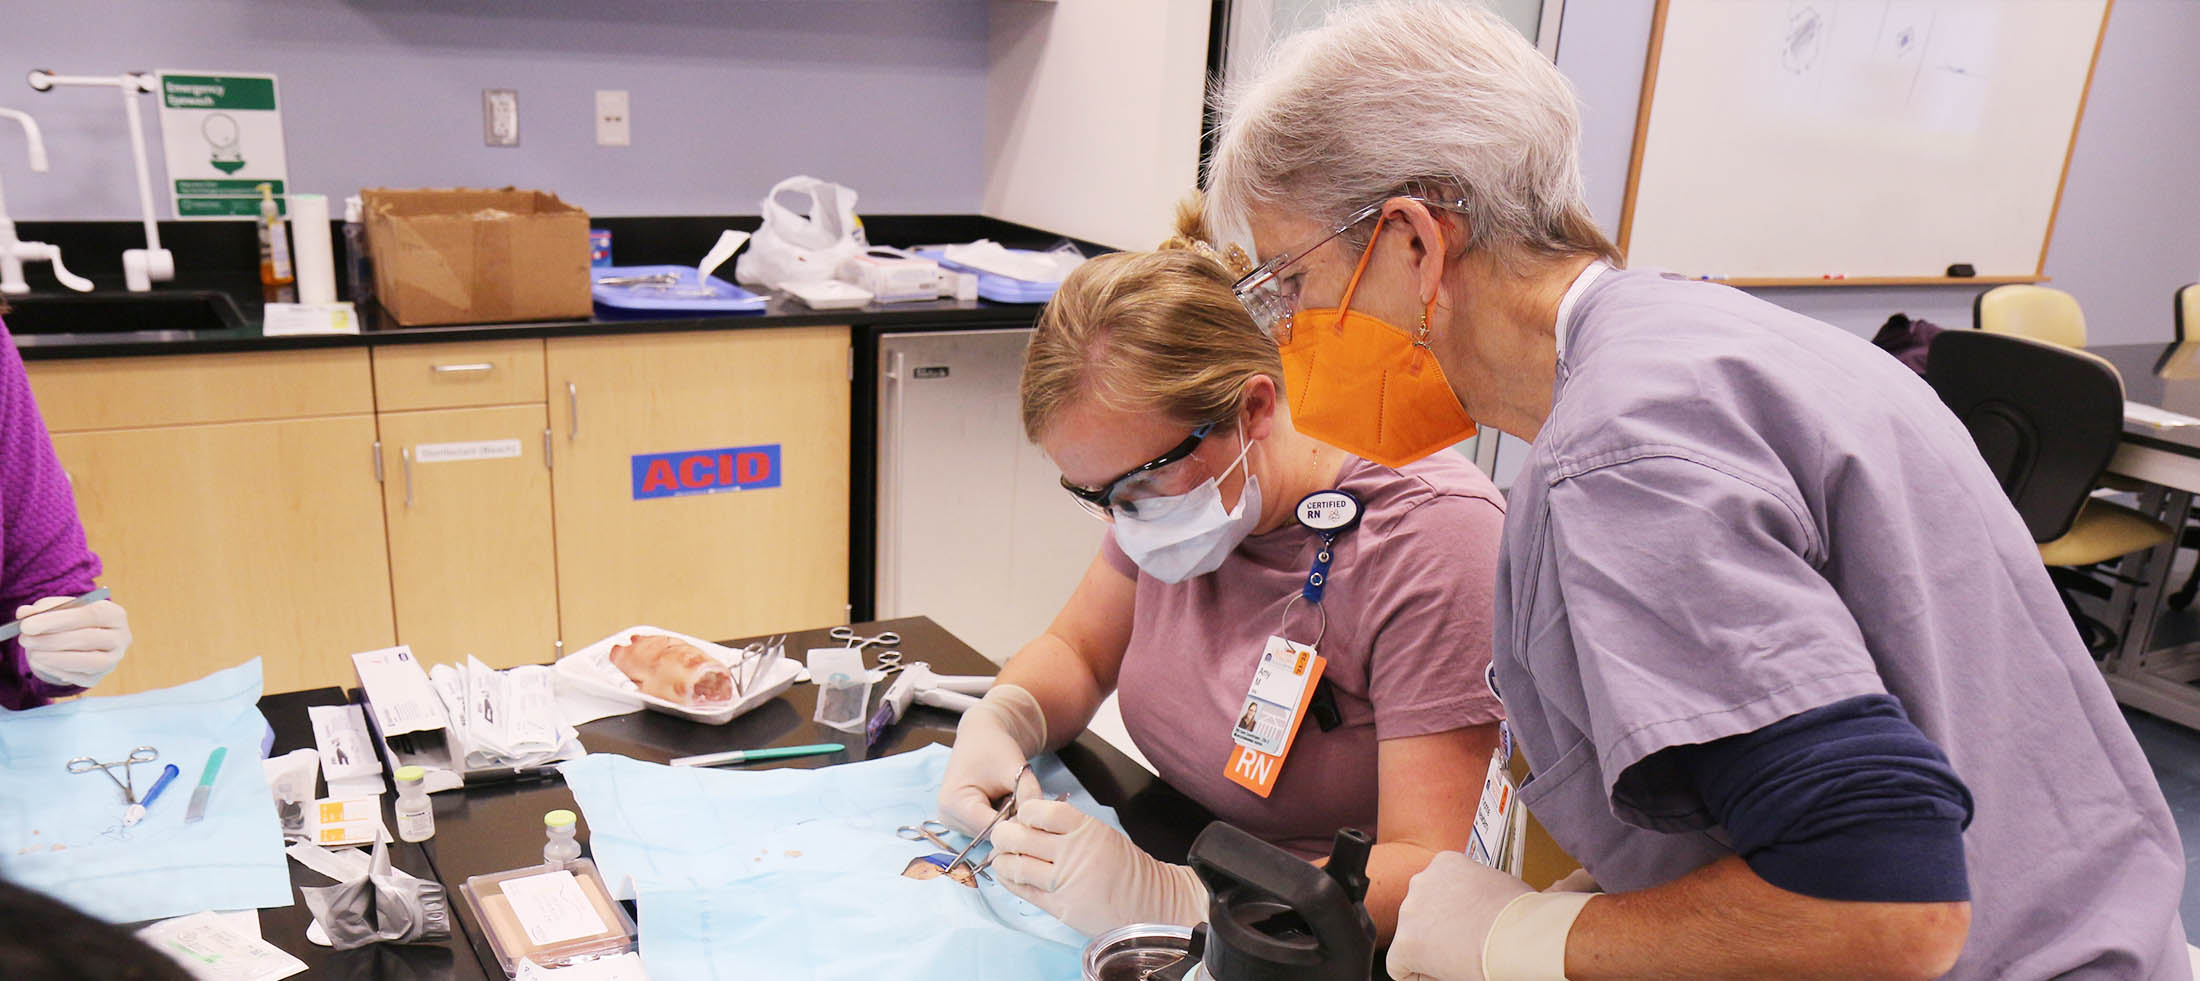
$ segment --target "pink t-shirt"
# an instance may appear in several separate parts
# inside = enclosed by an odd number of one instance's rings
[[[1302,725],[1271,796],[1264,799],[1224,777],[1232,736],[1266,639],[1275,632],[1302,643],[1313,643],[1322,617],[1304,602],[1292,606],[1288,628],[1280,622],[1286,603],[1302,588],[1321,539],[1296,523],[1245,540],[1215,572],[1172,585],[1142,574],[1109,535],[1101,552],[1114,568],[1137,579],[1133,628],[1117,685],[1126,729],[1162,778],[1222,819],[1308,859],[1326,855],[1338,827],[1376,831],[1378,793],[1377,742],[1493,723],[1504,716],[1484,677],[1491,655],[1493,585],[1504,517],[1502,496],[1479,470],[1455,453],[1443,452],[1398,470],[1350,457],[1337,484],[1363,501],[1363,522],[1337,540],[1325,597],[1327,632],[1318,646],[1343,722],[1324,733],[1310,715]]]

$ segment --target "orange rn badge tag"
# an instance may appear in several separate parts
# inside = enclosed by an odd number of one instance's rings
[[[1327,662],[1313,648],[1272,635],[1268,640],[1248,693],[1232,731],[1234,746],[1225,770],[1225,777],[1264,798],[1270,796]]]

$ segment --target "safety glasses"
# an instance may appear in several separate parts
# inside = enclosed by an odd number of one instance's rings
[[[1147,493],[1150,475],[1189,456],[1196,451],[1216,424],[1210,423],[1193,430],[1187,438],[1166,452],[1147,462],[1125,472],[1098,488],[1090,488],[1071,483],[1066,477],[1060,479],[1061,486],[1076,498],[1088,512],[1103,520],[1110,520],[1118,510],[1135,518],[1137,504],[1140,499],[1156,495]]]
[[[1232,290],[1259,327],[1282,344],[1290,341],[1291,315],[1299,308],[1300,276],[1288,272],[1304,258],[1357,225],[1380,214],[1387,203],[1399,196],[1393,195],[1362,208],[1314,242],[1300,249],[1275,255],[1236,282]],[[1409,200],[1417,201],[1428,207],[1461,213],[1465,211],[1465,201],[1439,201],[1412,195],[1403,195]]]

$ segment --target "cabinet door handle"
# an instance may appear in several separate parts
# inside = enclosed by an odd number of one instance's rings
[[[569,442],[577,440],[579,429],[579,400],[576,383],[569,381],[567,385],[569,404]]]
[[[884,516],[876,549],[879,567],[874,580],[874,616],[891,617],[900,615],[899,536],[907,532],[901,525],[902,516],[898,496],[902,492],[901,459],[906,450],[903,444],[903,431],[905,384],[905,352],[893,351],[884,378],[890,390],[881,451],[883,473],[879,479]]]
[[[375,481],[379,484],[384,482],[384,468],[381,442],[377,440],[372,442],[372,455]]]
[[[487,372],[494,369],[494,364],[489,362],[475,362],[477,363],[441,364],[434,365],[432,369],[435,373],[442,374],[471,373]]]
[[[409,447],[401,448],[401,456],[405,493],[405,506],[409,511],[414,505],[413,462]]]
[[[546,469],[554,469],[554,441],[551,429],[547,425],[543,431],[543,440],[544,460]]]

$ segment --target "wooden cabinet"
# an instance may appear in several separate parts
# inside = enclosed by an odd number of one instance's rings
[[[129,611],[135,640],[128,657],[100,691],[114,693],[170,686],[259,655],[270,693],[350,680],[347,654],[393,642],[388,559],[373,453],[375,425],[367,352],[347,349],[31,362],[26,369],[74,493],[90,546],[103,560],[102,582]]]
[[[542,403],[507,406],[383,413],[379,418],[385,474],[382,505],[387,519],[389,571],[398,642],[408,644],[427,663],[456,663],[470,653],[493,667],[545,662],[554,656],[557,633],[557,596],[552,541],[550,474],[544,456],[546,416]]]
[[[422,344],[386,346],[372,350],[376,406],[382,412],[544,402],[543,342],[540,338],[502,341]]]
[[[256,656],[263,658],[266,692],[279,692],[344,682],[353,677],[346,654],[388,645],[393,639],[388,561],[372,456],[375,426],[372,414],[55,434],[56,451],[70,477],[90,545],[105,564],[100,580],[128,610],[135,641],[126,659],[99,691],[117,693],[177,685]]]
[[[847,603],[849,456],[849,330],[843,326],[552,339],[547,344],[560,624],[568,647],[583,646],[627,625],[649,623],[705,637],[739,636],[841,622]],[[777,486],[712,492],[709,487],[682,486],[666,496],[636,497],[652,455],[778,446]],[[711,463],[667,459],[675,481],[687,485],[727,483]]]
[[[102,694],[175,685],[259,654],[270,692],[353,682],[349,653],[407,643],[428,663],[460,662],[470,652],[493,666],[536,663],[635,623],[652,623],[711,638],[838,623],[846,614],[850,445],[849,330],[840,326],[407,345],[233,354],[34,361],[27,368],[108,584],[130,612],[136,644]],[[687,456],[642,498],[636,457]]]

